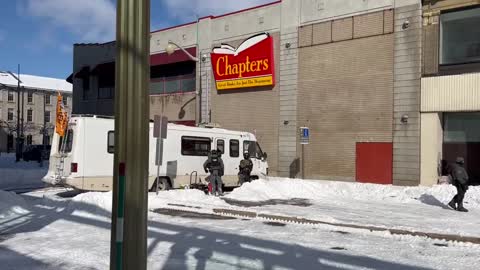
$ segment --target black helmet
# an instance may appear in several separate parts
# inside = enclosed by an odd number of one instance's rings
[[[245,159],[249,159],[250,155],[249,152],[246,151],[246,153],[245,151],[243,155]]]
[[[457,157],[456,159],[456,163],[459,164],[464,164],[464,158],[462,157]]]

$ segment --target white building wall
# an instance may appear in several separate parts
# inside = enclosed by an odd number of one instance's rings
[[[470,73],[472,74],[467,74],[422,78],[421,105],[421,112],[444,112],[467,111],[480,111],[480,73]]]
[[[424,186],[431,186],[437,184],[440,173],[442,154],[443,133],[442,124],[442,113],[421,113],[421,162],[420,166],[421,172],[421,177],[420,184]]]

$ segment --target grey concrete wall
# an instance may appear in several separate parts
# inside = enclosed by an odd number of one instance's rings
[[[395,34],[394,65],[394,105],[393,158],[393,183],[396,185],[418,185],[420,182],[420,171],[419,166],[410,166],[413,164],[420,164],[420,91],[422,47],[422,9],[420,1],[416,1],[414,4],[395,8],[395,22],[394,26]],[[408,116],[408,123],[402,123],[401,119],[403,115]],[[410,24],[408,28],[404,28],[403,24],[408,20]]]
[[[278,163],[278,175],[284,177],[296,177],[299,171],[297,160],[297,131],[298,127],[297,120],[297,103],[298,69],[298,21],[300,10],[299,5],[299,1],[293,0],[286,0],[282,2],[281,19],[280,50],[280,61],[276,63],[280,66],[280,75],[277,79],[277,83],[280,85],[279,92],[279,112],[280,114],[278,128],[279,126]],[[290,43],[290,47],[286,46]]]

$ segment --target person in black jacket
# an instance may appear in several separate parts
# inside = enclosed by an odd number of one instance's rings
[[[453,198],[448,204],[452,209],[463,212],[468,212],[468,210],[463,207],[463,201],[465,194],[468,189],[468,184],[469,178],[467,173],[464,167],[464,160],[462,157],[458,157],[455,164],[452,167],[450,172],[452,179],[452,184],[457,188],[457,194]]]
[[[209,180],[212,186],[211,195],[215,195],[218,190],[218,195],[223,195],[222,187],[223,183],[221,177],[224,173],[224,166],[223,162],[221,158],[221,152],[217,150],[212,150],[204,164],[204,169],[206,173],[210,173]]]

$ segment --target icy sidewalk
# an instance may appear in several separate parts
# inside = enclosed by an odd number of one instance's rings
[[[309,219],[324,222],[340,224],[347,224],[419,232],[455,235],[470,237],[480,237],[480,187],[471,187],[467,194],[465,201],[466,207],[470,209],[469,213],[456,212],[448,208],[446,204],[455,193],[455,188],[449,185],[430,187],[404,187],[323,181],[313,181],[282,179],[273,179],[268,181],[256,181],[245,185],[235,190],[222,199],[207,197],[195,191],[170,191],[157,198],[151,196],[150,207],[186,208],[190,210],[203,212],[220,208],[254,212],[258,214],[265,214]]]
[[[341,228],[334,228],[318,225],[307,226],[294,224],[275,225],[258,219],[212,219],[200,214],[196,217],[169,215],[149,212],[148,235],[148,269],[211,269],[215,270],[262,269],[327,269],[331,270],[348,269],[428,270],[439,269],[480,269],[480,245],[432,240],[420,237],[398,236],[364,230],[351,231]],[[109,265],[111,193],[92,192],[76,195],[67,190],[52,189],[45,191],[36,191],[20,195],[0,191],[0,223],[0,258],[2,270],[33,269],[55,270],[108,269]],[[169,203],[190,204],[194,210],[206,211],[208,207],[228,207],[227,203],[218,198],[205,196],[202,192],[194,190],[161,192],[158,197],[150,193],[149,207],[160,207]],[[2,235],[1,224],[8,220],[15,221],[15,225]]]

